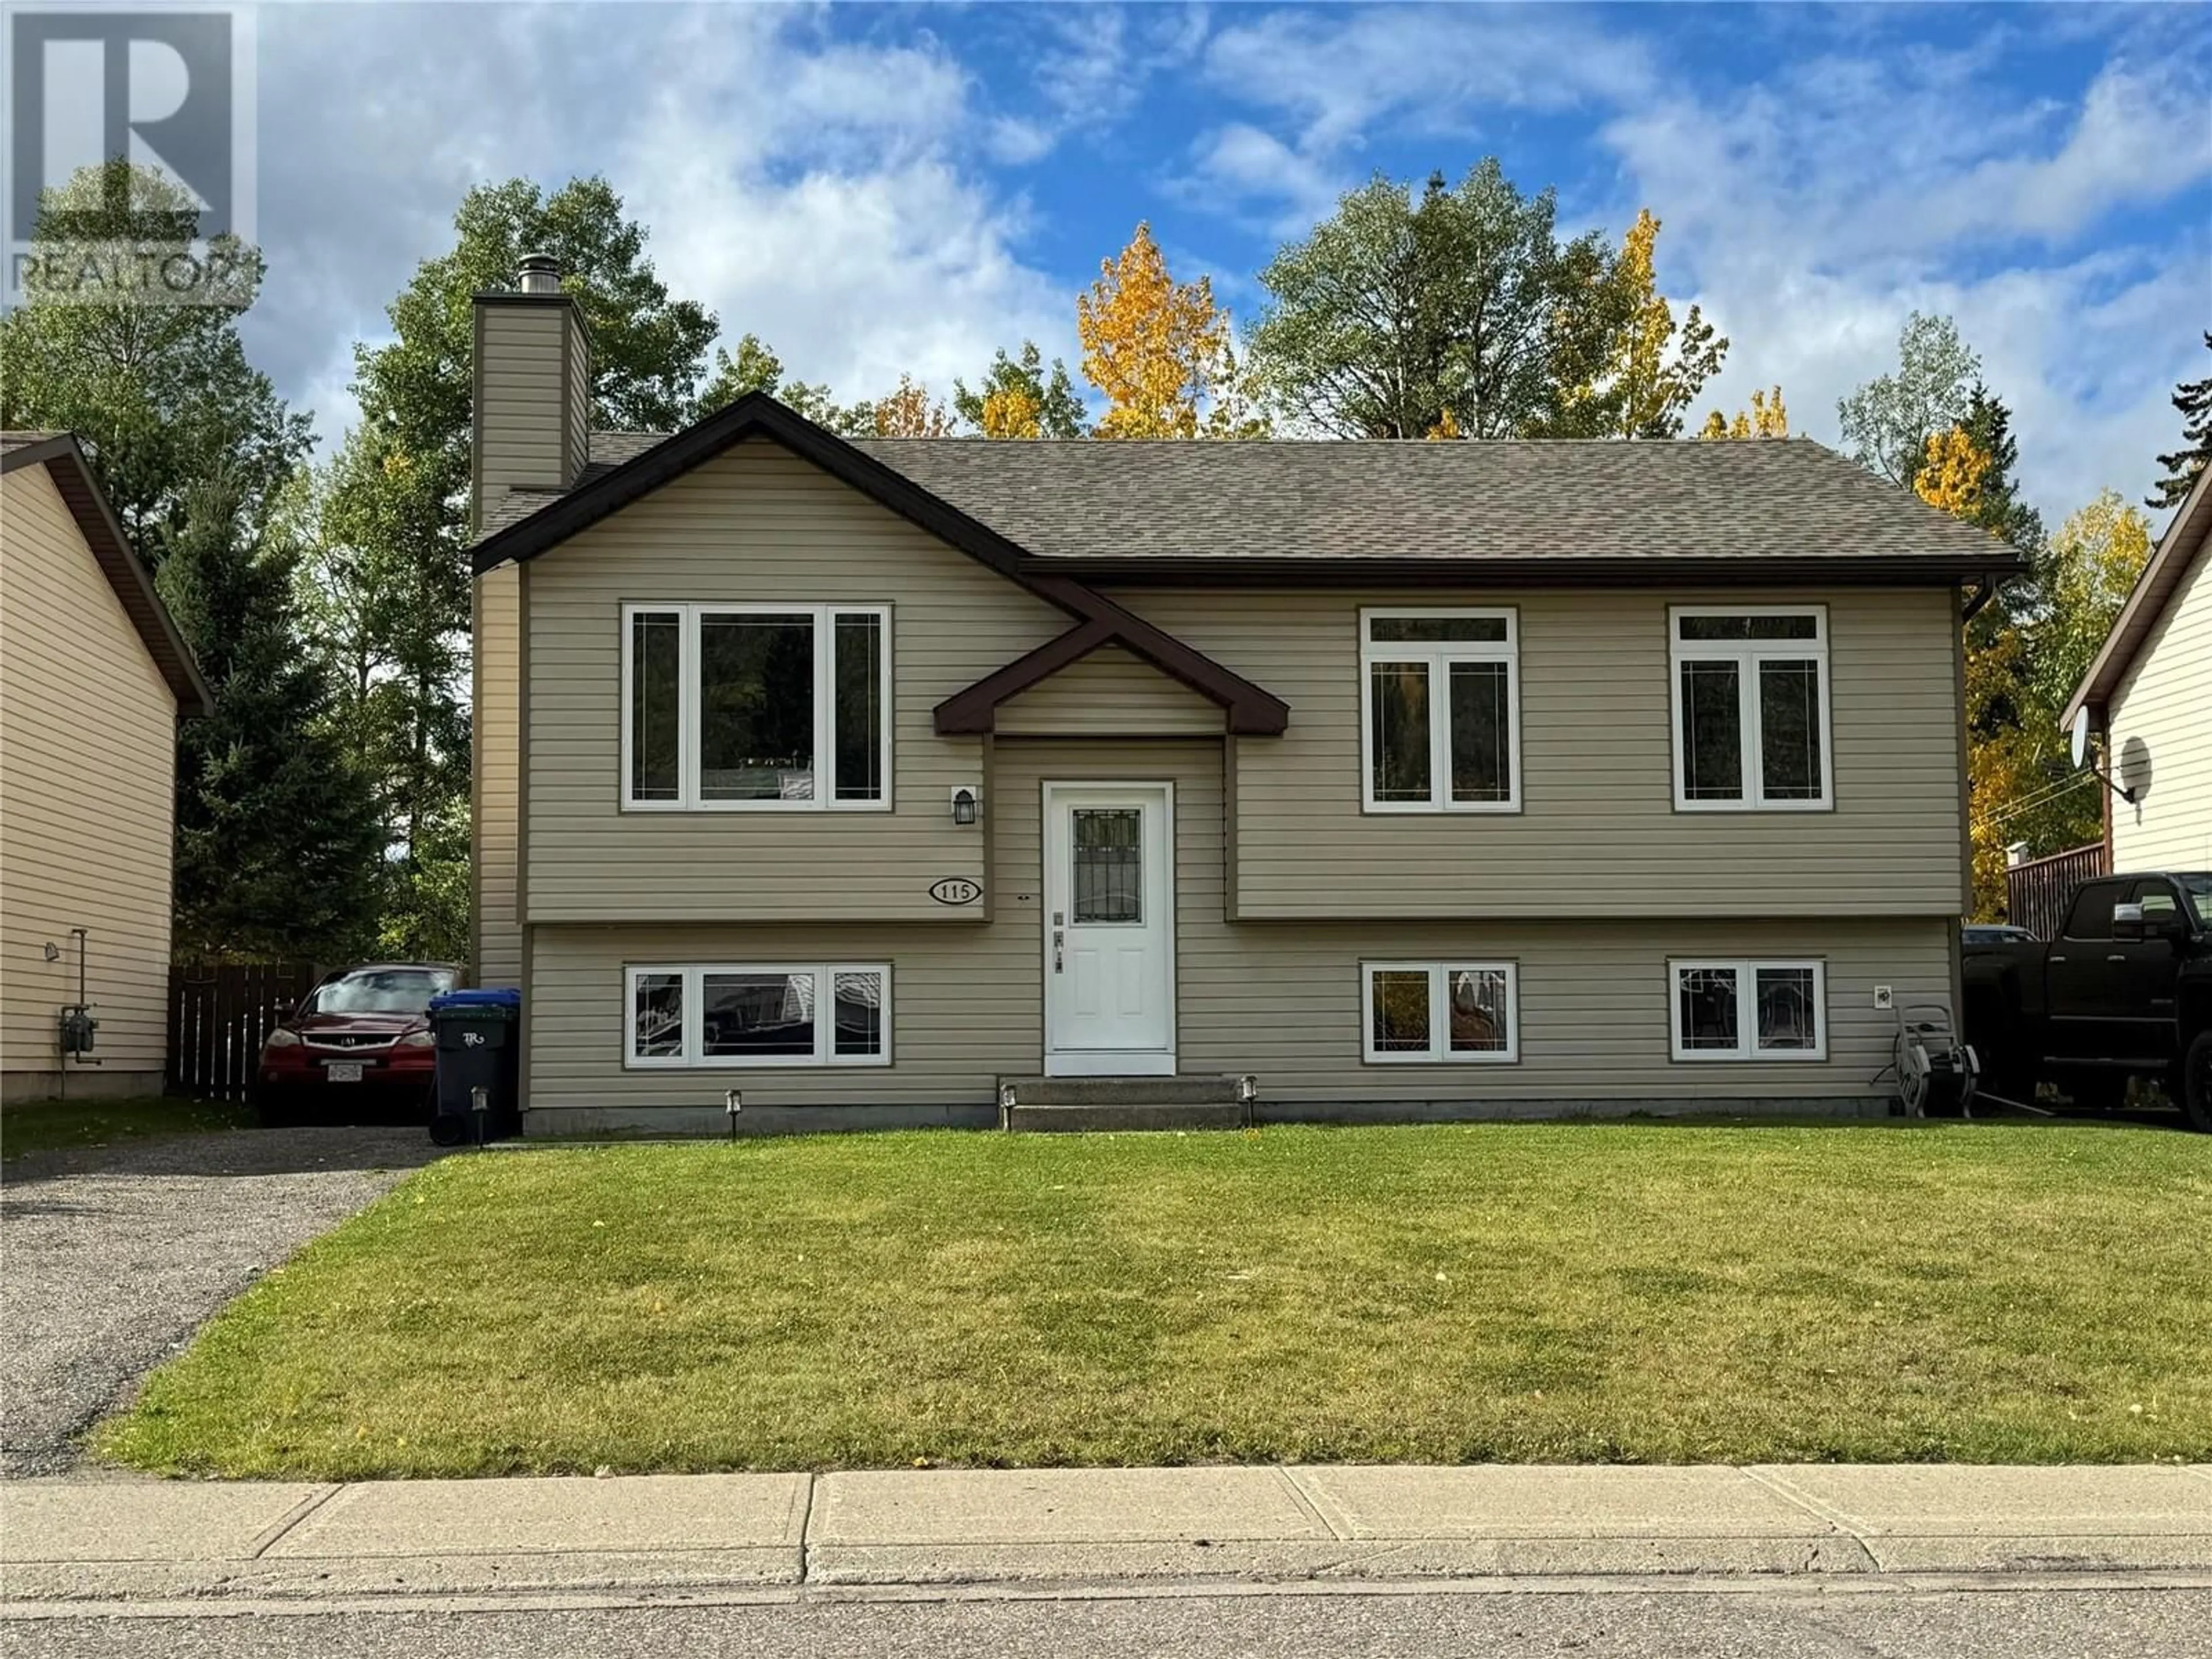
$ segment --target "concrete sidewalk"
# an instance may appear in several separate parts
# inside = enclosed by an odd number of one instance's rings
[[[2034,1573],[2212,1570],[2212,1467],[1788,1466],[1747,1467],[1231,1467],[1159,1469],[943,1471],[388,1482],[346,1485],[33,1480],[0,1485],[0,1559],[9,1601],[573,1593],[649,1595],[689,1589],[981,1583],[1034,1584],[1212,1579],[1395,1581],[1510,1575]]]

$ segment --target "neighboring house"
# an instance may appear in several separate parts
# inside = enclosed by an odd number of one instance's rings
[[[100,490],[78,441],[68,434],[0,433],[0,1100],[160,1093],[166,1060],[177,721],[206,713],[210,693]],[[83,1000],[98,1025],[89,1054],[65,1058],[61,1039],[62,1014]]]
[[[2212,468],[2200,476],[2171,521],[2064,714],[2068,725],[2086,708],[2093,730],[2103,734],[2103,750],[2112,781],[2134,795],[2132,802],[2107,793],[2106,866],[2119,872],[2212,869]]]
[[[1001,1083],[1048,1076],[1255,1078],[1263,1115],[1467,1115],[1733,1107],[1881,1110],[1899,1003],[1952,1001],[1966,884],[1960,611],[2017,567],[2011,551],[1812,443],[1158,443],[840,440],[757,395],[670,437],[586,430],[588,337],[549,269],[526,266],[523,291],[481,295],[477,308],[477,971],[524,992],[524,1089],[532,1133],[634,1125],[718,1131],[732,1088],[749,1127],[992,1121]]]

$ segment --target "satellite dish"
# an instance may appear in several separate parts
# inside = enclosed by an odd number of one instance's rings
[[[2069,750],[2073,765],[2078,768],[2083,765],[2087,756],[2089,729],[2089,715],[2087,708],[2084,707],[2077,711],[2069,728]]]

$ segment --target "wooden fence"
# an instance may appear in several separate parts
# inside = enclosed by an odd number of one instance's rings
[[[2100,842],[2051,854],[2007,868],[2008,918],[2014,925],[2026,927],[2041,940],[2057,938],[2073,888],[2081,881],[2108,873],[2104,844]]]
[[[258,1056],[269,1031],[293,1009],[318,978],[314,966],[301,962],[210,964],[172,963],[169,978],[167,1088],[172,1095],[240,1102],[247,1097]]]

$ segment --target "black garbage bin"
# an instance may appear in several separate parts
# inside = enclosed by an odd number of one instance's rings
[[[436,1050],[430,1136],[438,1146],[454,1146],[516,1136],[520,1133],[518,1035],[521,994],[515,989],[455,991],[433,999],[428,1012]],[[475,1093],[481,1087],[485,1092],[483,1114],[476,1113]]]

